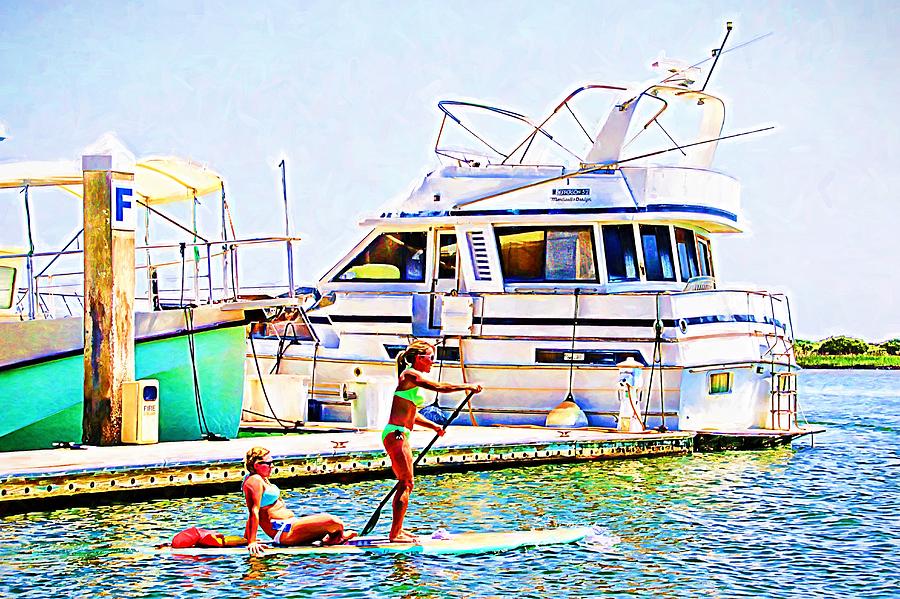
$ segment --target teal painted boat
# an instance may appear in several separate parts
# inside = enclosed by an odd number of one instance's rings
[[[246,350],[245,314],[279,302],[267,296],[242,303],[236,273],[237,249],[242,242],[221,234],[229,249],[215,257],[221,261],[222,285],[215,289],[211,240],[198,234],[197,197],[221,193],[222,223],[230,219],[221,176],[200,163],[175,157],[141,158],[134,163],[134,195],[146,209],[144,224],[145,293],[137,293],[134,316],[135,378],[159,381],[159,441],[197,440],[208,434],[229,438],[237,436],[241,416]],[[60,263],[81,251],[70,248],[83,234],[83,229],[57,252],[36,252],[30,193],[37,188],[59,188],[80,198],[83,178],[79,161],[41,162],[0,163],[0,187],[22,195],[28,217],[23,224],[27,240],[23,247],[0,247],[0,451],[50,448],[54,442],[81,442],[84,383],[83,275]],[[204,278],[200,276],[201,252],[193,245],[193,258],[186,258],[186,244],[153,244],[153,251],[181,252],[182,277],[173,297],[162,297],[158,269],[178,262],[151,262],[150,215],[156,215],[196,240],[207,241]],[[191,223],[182,224],[154,209],[152,205],[190,202]],[[129,154],[117,139],[104,137],[91,147],[103,152]],[[245,243],[286,242],[290,251],[290,240],[258,237]],[[193,291],[185,274],[185,264],[189,262],[193,270]],[[202,293],[200,279],[206,278],[206,293]],[[195,307],[178,308],[188,302]]]
[[[226,311],[217,306],[194,308],[193,337],[201,403],[205,424],[201,420],[194,392],[193,372],[183,311],[136,314],[135,370],[137,379],[155,379],[159,381],[160,397],[159,441],[199,440],[206,431],[230,438],[237,436],[242,406],[246,333],[242,310]],[[42,321],[0,322],[0,441],[0,451],[8,451],[50,448],[55,441],[82,442],[83,346],[80,342],[82,325],[80,317]]]

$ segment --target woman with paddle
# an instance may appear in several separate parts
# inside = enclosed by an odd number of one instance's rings
[[[248,518],[244,535],[251,556],[263,554],[263,549],[257,541],[257,530],[259,526],[272,538],[274,544],[288,546],[310,544],[318,540],[324,545],[334,545],[343,544],[357,534],[345,531],[343,522],[337,517],[324,513],[296,517],[286,505],[277,486],[268,479],[274,466],[269,450],[262,447],[254,447],[246,453],[245,465],[248,473],[242,484],[242,489],[248,510]]]
[[[409,437],[415,424],[429,428],[442,437],[446,428],[433,423],[418,413],[418,409],[427,404],[421,390],[444,392],[468,391],[470,395],[482,391],[481,385],[464,384],[459,385],[434,381],[424,376],[431,371],[435,349],[424,341],[416,340],[397,356],[399,381],[392,403],[389,421],[382,434],[383,444],[391,460],[393,472],[398,480],[392,505],[393,520],[389,535],[391,542],[416,543],[416,537],[403,530],[403,523],[413,485],[413,460]]]

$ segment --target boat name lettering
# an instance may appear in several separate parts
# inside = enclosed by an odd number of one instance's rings
[[[590,202],[590,188],[553,188],[550,199],[554,202]]]

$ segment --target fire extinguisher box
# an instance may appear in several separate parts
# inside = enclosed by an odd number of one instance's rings
[[[126,382],[123,386],[122,420],[121,437],[122,443],[131,444],[150,444],[157,443],[159,438],[159,382],[151,379],[142,380]]]

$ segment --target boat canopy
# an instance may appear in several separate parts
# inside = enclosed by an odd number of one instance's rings
[[[223,188],[223,181],[220,175],[200,163],[177,157],[152,156],[136,160],[134,190],[147,204],[154,205],[184,201],[218,191]],[[83,177],[79,161],[26,161],[0,164],[0,189],[32,187],[59,187],[81,198]]]

